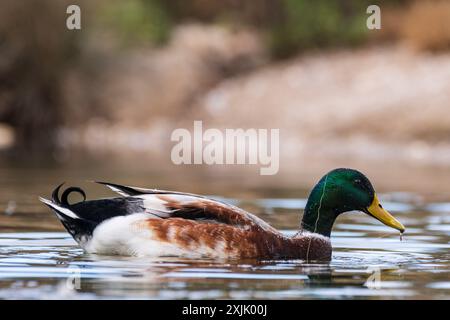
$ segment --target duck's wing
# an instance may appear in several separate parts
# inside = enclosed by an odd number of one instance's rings
[[[182,192],[172,191],[157,189],[144,188],[138,187],[128,186],[117,184],[107,182],[97,181],[93,182],[104,185],[120,195],[125,196],[134,196],[148,194],[175,194],[187,196],[192,196],[202,198],[207,198],[207,197],[196,194]]]
[[[194,194],[163,190],[138,188],[103,182],[98,182],[107,186],[114,191],[128,198],[135,198],[144,200],[142,205],[147,213],[158,216],[163,219],[178,218],[193,220],[201,222],[218,223],[241,227],[246,229],[255,228],[261,228],[268,231],[276,231],[273,227],[261,219],[250,213],[233,205],[199,195]]]

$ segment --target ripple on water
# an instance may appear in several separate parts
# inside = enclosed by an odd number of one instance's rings
[[[440,282],[433,282],[427,285],[428,288],[443,290],[450,290],[450,282],[448,281],[444,281]]]

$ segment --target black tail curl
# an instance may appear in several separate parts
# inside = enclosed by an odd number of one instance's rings
[[[59,198],[59,192],[60,188],[65,184],[63,183],[56,187],[52,193],[52,199],[56,204],[64,206],[70,206],[70,204],[68,200],[69,195],[73,192],[81,194],[83,198],[82,202],[86,201],[86,195],[84,191],[81,188],[77,187],[70,187],[65,190],[62,194],[61,197],[61,201]]]

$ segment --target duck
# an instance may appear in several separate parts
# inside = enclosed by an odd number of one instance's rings
[[[355,169],[339,168],[326,173],[317,183],[310,192],[298,232],[293,236],[287,236],[257,216],[233,205],[197,194],[127,186],[107,182],[95,181],[117,193],[117,197],[92,200],[86,200],[86,193],[80,187],[69,187],[59,196],[61,185],[55,188],[50,200],[41,197],[40,200],[54,212],[65,228],[84,251],[92,254],[149,257],[165,257],[170,256],[190,258],[196,258],[286,260],[298,259],[308,261],[330,261],[332,257],[331,232],[336,219],[343,213],[360,211],[403,233],[406,228],[383,208],[371,183],[365,175]],[[74,192],[81,194],[84,200],[70,205],[67,197]]]

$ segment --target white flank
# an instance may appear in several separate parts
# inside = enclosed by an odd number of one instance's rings
[[[90,241],[83,244],[80,243],[87,252],[100,254],[113,255],[158,257],[165,256],[172,256],[196,258],[207,256],[212,257],[225,257],[224,244],[219,242],[215,248],[210,247],[195,241],[188,247],[181,247],[176,244],[159,240],[153,233],[150,228],[143,227],[148,219],[160,219],[144,213],[137,213],[131,215],[114,217],[103,222],[97,226]],[[176,235],[176,230],[169,229],[169,239],[173,239]]]

